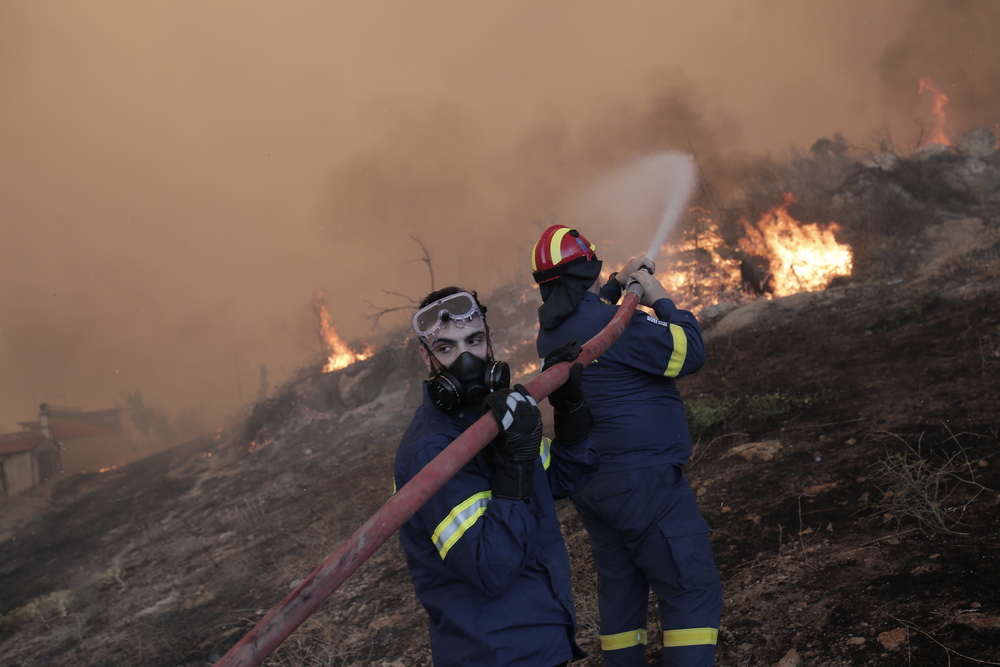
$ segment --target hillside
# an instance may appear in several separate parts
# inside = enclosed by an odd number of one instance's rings
[[[943,200],[899,241],[904,256],[887,275],[856,276],[822,291],[706,309],[702,314],[710,359],[704,370],[681,382],[696,440],[689,475],[709,524],[726,596],[717,665],[901,666],[1000,664],[1000,419],[1000,204],[982,197]],[[38,515],[4,527],[0,549],[0,666],[208,665],[215,661],[375,511],[392,492],[391,463],[397,441],[411,415],[422,375],[413,345],[400,342],[333,374],[308,367],[230,429],[107,473],[71,476],[55,485]],[[411,667],[430,664],[424,613],[415,599],[398,542],[393,537],[264,664]],[[538,295],[519,284],[489,296],[490,320],[514,369],[529,366]],[[580,665],[599,665],[594,584],[584,531],[567,501],[559,509],[573,561],[581,643],[593,656]],[[659,664],[653,631],[649,664]]]

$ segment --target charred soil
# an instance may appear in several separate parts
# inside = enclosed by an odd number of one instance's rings
[[[889,281],[842,285],[820,292],[741,306],[705,324],[710,363],[681,384],[696,439],[689,475],[709,524],[726,595],[716,663],[724,665],[908,666],[1000,664],[1000,420],[1000,272],[995,217],[986,217],[975,246]],[[244,417],[240,426],[101,475],[73,475],[55,484],[44,512],[11,527],[0,545],[0,665],[32,665],[208,665],[215,661],[359,527],[391,495],[393,451],[413,409],[420,373],[413,350],[401,345],[333,374],[310,368]],[[398,541],[393,536],[272,655],[265,665],[430,666],[425,614],[415,598]],[[600,665],[594,576],[583,529],[568,502],[559,505],[573,564],[581,643],[592,655],[582,665]],[[531,332],[536,305],[516,289],[493,296],[507,331]],[[656,633],[650,631],[649,664],[660,664]]]

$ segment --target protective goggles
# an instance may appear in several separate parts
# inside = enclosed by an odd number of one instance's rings
[[[481,330],[485,327],[483,316],[472,294],[465,292],[458,292],[436,301],[418,310],[413,317],[412,326],[415,333],[426,343],[432,342],[446,321],[451,323],[458,328],[468,328],[474,330]]]

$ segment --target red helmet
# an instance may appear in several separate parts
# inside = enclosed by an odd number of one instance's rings
[[[558,278],[565,266],[571,262],[596,260],[596,247],[588,241],[576,230],[563,225],[553,225],[544,231],[539,240],[534,247],[532,255],[532,270],[535,281],[540,284]]]

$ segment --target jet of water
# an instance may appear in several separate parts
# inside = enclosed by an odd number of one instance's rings
[[[613,255],[618,262],[638,255],[636,248],[645,246],[653,222],[658,221],[655,235],[644,256],[652,261],[686,210],[697,183],[695,162],[692,156],[676,152],[659,152],[637,159],[609,172],[570,202],[567,218],[570,225],[579,227],[588,238],[599,243],[603,260]]]
[[[649,261],[654,261],[657,254],[682,215],[686,210],[696,185],[696,170],[693,158],[689,155],[678,153],[666,153],[661,156],[665,176],[664,189],[666,202],[666,206],[661,217],[657,231],[645,256]]]

